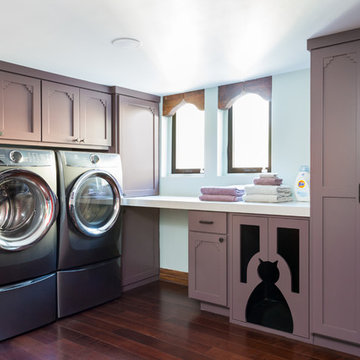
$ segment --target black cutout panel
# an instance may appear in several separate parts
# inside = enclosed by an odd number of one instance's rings
[[[268,327],[274,329],[291,333],[293,332],[293,320],[291,312],[286,300],[280,290],[275,284],[279,278],[279,271],[277,265],[277,261],[273,263],[269,261],[263,261],[259,258],[260,264],[258,267],[258,272],[259,276],[262,280],[254,289],[249,298],[246,308],[246,321],[252,323]]]
[[[299,263],[299,251],[300,253],[299,244],[299,229],[285,228],[277,228],[277,252],[287,263],[289,267],[291,275],[291,290],[295,293],[299,293],[299,270],[300,272]]]
[[[240,247],[240,281],[243,283],[247,283],[247,269],[249,262],[254,255],[260,251],[260,230],[259,226],[253,225],[246,225],[242,224],[240,230],[240,240],[241,238]]]

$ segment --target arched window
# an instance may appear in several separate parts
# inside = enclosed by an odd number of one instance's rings
[[[270,154],[270,134],[271,102],[254,93],[247,93],[235,101],[229,111],[228,136],[228,172],[260,172],[262,168],[266,168],[271,171]]]
[[[180,107],[173,116],[172,121],[172,173],[200,173],[204,171],[204,134],[205,130],[204,111],[200,110],[193,104],[185,104]]]
[[[271,172],[271,109],[272,87],[272,77],[265,77],[247,81],[225,85],[219,87],[218,98],[218,107],[219,109],[228,111],[228,173],[251,173],[260,172],[264,167]]]

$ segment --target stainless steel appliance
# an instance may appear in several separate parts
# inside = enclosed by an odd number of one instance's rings
[[[56,164],[54,151],[44,150],[9,148],[0,148],[0,320],[0,340],[10,337],[46,324],[56,319],[56,281],[57,237],[56,221],[58,206],[58,201],[56,195]]]
[[[63,317],[110,300],[120,296],[121,292],[120,262],[121,248],[120,236],[121,232],[122,170],[119,154],[58,151],[57,155],[59,176],[59,193],[61,205],[60,216],[58,271],[58,316]]]

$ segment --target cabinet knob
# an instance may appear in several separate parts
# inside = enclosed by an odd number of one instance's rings
[[[80,142],[81,143],[85,143],[85,139],[80,139],[79,143]]]
[[[76,142],[78,143],[79,142],[79,138],[74,139],[71,141]]]
[[[224,242],[224,238],[220,237],[222,238],[219,238],[219,242],[222,243]]]

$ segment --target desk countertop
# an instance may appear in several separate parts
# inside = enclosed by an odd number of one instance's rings
[[[234,202],[219,202],[201,201],[196,197],[168,196],[146,196],[144,197],[130,197],[124,198],[122,205],[127,206],[147,207],[171,209],[190,210],[215,211],[252,214],[275,215],[287,216],[306,217],[310,217],[310,204],[307,202],[297,202],[271,203]]]

